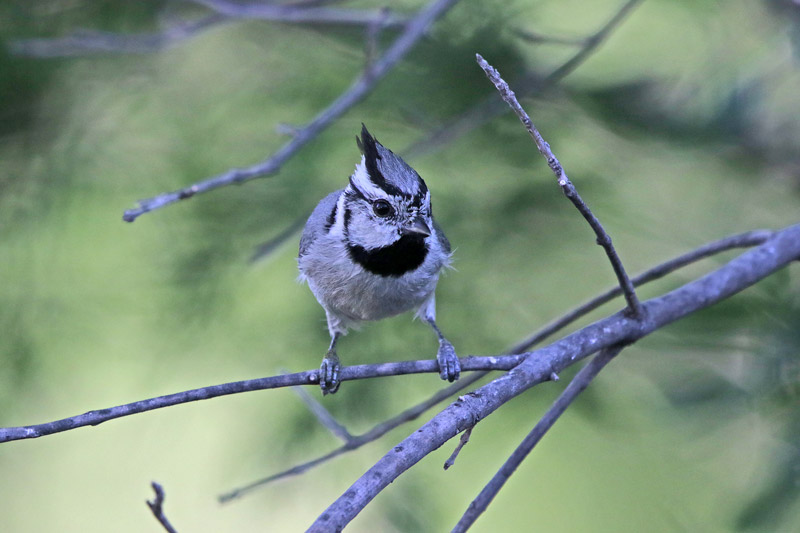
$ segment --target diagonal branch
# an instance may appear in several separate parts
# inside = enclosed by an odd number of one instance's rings
[[[352,442],[354,437],[322,404],[301,387],[296,386],[291,389],[299,396],[306,406],[322,425],[326,428],[336,437],[346,443]]]
[[[460,398],[394,447],[356,481],[318,517],[308,530],[316,532],[341,530],[373,499],[400,475],[457,434],[489,415],[508,401],[539,383],[549,380],[552,374],[600,350],[622,343],[632,343],[671,323],[732,296],[800,258],[800,223],[779,231],[761,245],[740,255],[721,267],[660,297],[644,302],[645,320],[632,320],[624,311],[598,321],[547,346],[528,354],[524,361],[507,374]]]
[[[515,28],[511,30],[516,36],[527,42],[538,44],[550,44],[568,46],[586,46],[588,39],[585,37],[581,37],[577,38],[573,37],[564,37],[556,35],[547,35],[540,33],[523,29],[524,28]]]
[[[638,6],[644,0],[627,0],[613,16],[609,19],[607,23],[596,32],[585,40],[584,46],[580,49],[564,63],[549,74],[543,81],[543,85],[553,85],[558,82],[571,73],[589,57],[593,54],[595,50],[599,47],[624,20],[634,8]]]
[[[485,510],[506,482],[545,434],[578,396],[610,361],[622,350],[622,345],[617,345],[604,349],[579,371],[545,414],[515,450],[471,504],[453,529],[453,533],[462,533],[468,530],[475,521]]]
[[[145,213],[220,187],[237,184],[276,173],[293,155],[348,110],[363,99],[377,84],[428,30],[435,20],[446,12],[457,0],[434,0],[422,9],[417,14],[407,25],[403,32],[386,51],[379,60],[371,64],[353,83],[347,91],[341,95],[326,109],[321,112],[308,124],[298,129],[293,137],[276,152],[265,160],[249,167],[230,170],[224,173],[176,191],[165,193],[140,201],[138,207],[124,211],[123,220],[131,223],[139,216]]]
[[[737,248],[746,248],[761,244],[774,234],[769,230],[753,230],[711,242],[696,249],[658,265],[632,278],[632,284],[636,287],[661,278],[672,272],[695,262],[722,252]],[[514,346],[508,353],[522,353],[551,335],[616,297],[622,294],[622,288],[618,285],[595,297],[558,318]]]
[[[277,473],[232,490],[219,496],[220,503],[226,503],[242,496],[260,487],[283,478],[302,474],[314,467],[324,463],[347,452],[353,451],[367,444],[377,440],[392,430],[407,422],[415,419],[432,407],[471,385],[485,376],[489,371],[478,371],[468,376],[464,376],[458,381],[438,391],[430,398],[375,426],[371,429],[347,442],[341,446],[325,454]]]
[[[641,305],[636,295],[635,290],[613,245],[611,238],[582,199],[548,144],[543,138],[525,111],[519,103],[514,93],[496,69],[489,64],[483,57],[477,54],[477,61],[481,67],[500,93],[503,99],[517,115],[534,141],[540,153],[546,159],[549,166],[555,175],[564,194],[572,202],[589,224],[597,236],[597,243],[604,248],[617,278],[632,316],[639,319],[643,318]]]

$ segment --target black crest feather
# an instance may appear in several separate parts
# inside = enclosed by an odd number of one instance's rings
[[[393,156],[392,152],[379,143],[369,132],[364,124],[362,123],[361,139],[357,138],[357,144],[359,148],[364,156],[366,169],[370,179],[375,185],[390,195],[406,195],[403,191],[393,184],[388,182],[379,167],[379,161],[382,159],[381,150]]]

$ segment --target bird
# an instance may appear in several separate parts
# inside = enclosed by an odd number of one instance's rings
[[[429,325],[438,336],[439,346],[436,357],[441,379],[452,382],[459,378],[461,367],[455,350],[436,324],[435,291],[441,272],[450,265],[452,253],[449,241],[433,217],[430,192],[421,176],[400,158],[376,140],[362,122],[361,137],[356,136],[356,143],[362,155],[346,186],[325,196],[309,216],[300,240],[298,260],[299,280],[306,282],[325,312],[331,340],[318,374],[323,395],[335,393],[339,389],[341,364],[336,349],[337,340],[351,329],[357,329],[364,321],[374,321],[414,310],[416,316]]]

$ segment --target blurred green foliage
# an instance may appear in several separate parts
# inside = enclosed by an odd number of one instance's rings
[[[256,265],[247,262],[255,248],[297,222],[328,192],[344,185],[359,156],[353,139],[363,121],[384,144],[397,152],[490,97],[494,91],[473,61],[479,51],[512,83],[528,72],[548,73],[575,52],[575,47],[518,40],[514,28],[567,37],[588,36],[607,20],[621,3],[535,0],[460,2],[365,101],[304,148],[274,177],[216,191],[123,224],[120,214],[136,200],[264,159],[286,141],[276,130],[278,123],[303,124],[346,89],[363,65],[363,30],[247,22],[219,26],[160,53],[39,59],[11,55],[12,39],[63,36],[81,27],[125,33],[158,31],[162,14],[196,16],[190,6],[154,1],[16,0],[0,6],[0,273],[0,424],[36,423],[187,388],[315,367],[328,344],[323,313],[306,287],[295,283],[297,234]],[[629,271],[634,273],[717,237],[760,227],[776,228],[797,222],[800,178],[800,6],[790,1],[681,2],[645,0],[592,57],[545,98],[532,95],[522,101],[590,206],[609,230]],[[780,273],[730,300],[651,336],[623,353],[552,430],[476,525],[475,531],[630,531],[793,531],[800,528],[798,497],[800,462],[800,316],[797,269]],[[215,495],[319,454],[337,445],[290,391],[268,391],[171,408],[68,433],[0,446],[0,513],[7,531],[144,531],[158,528],[145,505],[151,478],[165,484],[168,514],[181,531],[301,530],[388,448],[417,426],[412,423],[368,447],[219,509]],[[456,248],[454,269],[438,285],[439,322],[462,355],[498,353],[534,329],[613,284],[613,275],[588,228],[560,192],[523,129],[508,112],[424,156],[409,159],[431,187],[438,219]],[[559,383],[539,386],[478,425],[453,469],[440,470],[453,446],[437,451],[383,492],[348,531],[439,531],[448,529],[563,386],[570,373]],[[356,434],[422,399],[441,386],[435,375],[346,384],[324,404]],[[433,356],[437,344],[427,329],[403,316],[364,327],[340,342],[345,364]],[[727,260],[729,253],[641,289],[643,298],[660,294]],[[401,2],[391,7],[411,14],[422,2]],[[617,301],[586,320],[619,309]],[[342,6],[374,7],[364,0]],[[384,31],[383,47],[397,34]]]

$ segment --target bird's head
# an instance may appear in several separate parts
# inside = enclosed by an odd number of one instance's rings
[[[361,137],[356,139],[363,157],[351,177],[345,192],[344,227],[349,241],[368,250],[389,246],[400,240],[423,240],[432,234],[432,220],[430,194],[424,181],[417,172],[396,155],[379,143],[362,124]]]

